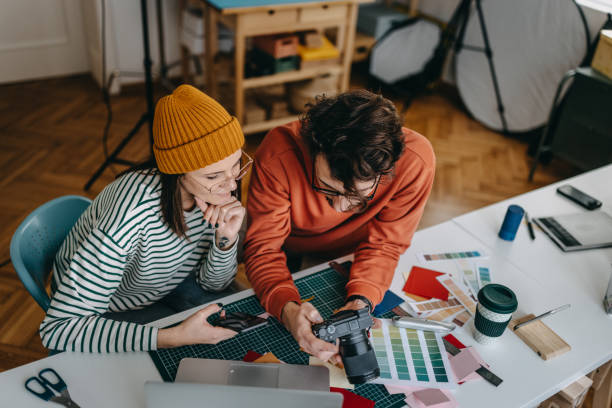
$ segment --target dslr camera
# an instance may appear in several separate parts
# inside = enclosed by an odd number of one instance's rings
[[[339,351],[350,384],[361,384],[379,377],[380,371],[375,355],[368,338],[368,331],[374,322],[369,313],[369,308],[365,307],[359,310],[344,310],[336,313],[324,322],[312,325],[312,330],[315,336],[330,343],[335,343],[336,339],[340,338]]]

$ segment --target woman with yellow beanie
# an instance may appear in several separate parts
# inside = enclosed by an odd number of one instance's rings
[[[156,107],[153,130],[155,160],[144,166],[125,172],[99,194],[73,227],[56,255],[52,283],[52,301],[39,330],[44,345],[50,349],[92,352],[142,351],[200,343],[215,343],[234,336],[234,331],[209,325],[206,318],[221,309],[215,304],[203,308],[177,326],[160,330],[143,323],[210,301],[232,282],[237,268],[238,233],[244,219],[245,209],[232,193],[237,189],[237,181],[245,175],[253,161],[242,151],[244,137],[237,119],[229,115],[223,107],[202,92],[188,85],[181,85],[172,94],[161,98]]]

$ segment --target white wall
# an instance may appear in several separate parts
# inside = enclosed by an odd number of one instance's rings
[[[80,0],[3,0],[0,4],[0,83],[21,81],[84,72],[89,70],[83,38],[83,30]]]
[[[144,57],[141,18],[140,0],[106,0],[106,70],[108,78],[113,70],[127,75],[120,75],[113,88],[113,93],[119,92],[121,85],[143,81],[144,75],[143,61]],[[92,73],[97,82],[101,83],[101,57],[100,46],[101,0],[83,0],[83,10],[88,52]],[[178,1],[161,0],[165,39],[165,47],[166,63],[176,62],[180,56],[178,32],[179,13]],[[149,38],[154,76],[159,72],[159,57],[156,0],[147,0],[149,32]],[[168,73],[173,76],[181,71],[178,66]],[[133,76],[132,73],[139,73],[143,76]]]

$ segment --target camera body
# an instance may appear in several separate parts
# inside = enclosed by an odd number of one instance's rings
[[[324,322],[312,326],[313,335],[325,341],[335,344],[336,338],[340,340],[339,350],[349,382],[353,384],[361,384],[379,377],[380,371],[376,357],[368,338],[368,331],[373,324],[373,320],[369,313],[369,307],[358,310],[344,310],[336,313]]]

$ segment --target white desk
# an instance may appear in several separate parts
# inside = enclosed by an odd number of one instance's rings
[[[452,334],[465,344],[475,346],[481,355],[490,365],[493,372],[504,380],[500,387],[495,387],[484,381],[473,382],[462,385],[454,392],[461,407],[488,407],[505,408],[532,407],[560,390],[585,373],[579,372],[583,360],[591,357],[593,353],[589,339],[584,337],[584,331],[573,330],[574,321],[581,320],[580,309],[574,307],[545,320],[549,326],[574,347],[573,351],[549,361],[544,361],[508,329],[498,342],[488,346],[482,346],[474,341],[471,332],[473,325],[472,320]],[[401,258],[390,290],[402,295],[403,279],[400,275],[402,270],[409,270],[417,261],[415,253],[426,251],[430,253],[469,250],[483,248],[483,243],[453,222],[448,222],[417,232],[411,247]],[[558,305],[559,301],[555,292],[549,287],[543,285],[530,274],[526,273],[503,257],[491,254],[487,262],[493,273],[493,281],[511,287],[516,294],[519,302],[517,313],[518,316],[537,310],[546,311]],[[447,262],[439,262],[425,266],[445,272],[451,272],[455,269],[452,264]],[[612,343],[608,346],[612,351]]]
[[[571,362],[577,374],[586,374],[612,358],[612,318],[604,312],[602,302],[612,271],[612,248],[591,250],[568,253],[563,252],[541,231],[534,227],[536,239],[532,241],[524,224],[520,228],[513,243],[496,237],[508,205],[517,204],[523,207],[532,218],[536,217],[574,213],[586,210],[556,193],[556,188],[563,184],[569,184],[596,197],[604,203],[603,209],[612,214],[612,164],[581,175],[513,198],[458,217],[453,222],[481,241],[489,250],[508,261],[555,294],[555,306],[571,303],[570,313],[565,311],[545,321],[572,346],[572,351],[545,363],[551,366]],[[537,314],[544,312],[548,308],[538,307],[530,312]]]
[[[477,346],[480,353],[491,366],[491,370],[505,381],[497,388],[481,380],[459,386],[455,394],[461,407],[530,407],[558,391],[588,371],[612,357],[612,321],[603,312],[601,301],[610,271],[611,250],[598,250],[568,255],[561,252],[540,232],[535,244],[541,246],[535,249],[524,231],[520,231],[516,241],[512,245],[497,241],[496,233],[508,203],[504,202],[461,217],[456,221],[448,222],[417,232],[414,237],[412,246],[401,258],[391,288],[395,293],[402,294],[403,279],[402,272],[417,263],[415,254],[424,251],[442,251],[465,250],[486,246],[493,252],[488,262],[493,272],[493,280],[513,288],[519,300],[519,313],[540,312],[562,304],[567,299],[571,300],[572,308],[547,319],[546,323],[572,346],[573,351],[549,361],[543,361],[521,341],[507,330],[498,343],[490,346]],[[23,387],[25,379],[35,374],[42,368],[51,367],[57,370],[67,382],[73,399],[83,407],[144,407],[144,382],[162,380],[147,353],[129,353],[110,355],[64,353],[0,373],[0,393],[7,406],[32,407],[50,407],[51,405],[27,393]],[[599,180],[612,179],[612,165],[605,169],[569,181],[606,202],[612,202],[609,189],[607,195],[600,193]],[[511,200],[525,206],[534,216],[547,214],[547,203],[536,206],[539,199],[530,197],[541,192],[548,195],[546,188]],[[523,260],[519,251],[522,246],[529,257],[548,255],[541,261],[543,270],[536,274],[529,263]],[[476,345],[471,336],[471,322],[454,333],[465,345]],[[571,274],[574,265],[588,263],[593,270],[587,275],[578,278]],[[154,323],[160,327],[181,320],[193,311],[188,311]],[[221,300],[226,303],[251,295],[252,291],[248,290]],[[560,198],[554,208],[562,211],[566,205],[568,211],[577,209]],[[297,278],[314,272],[322,267],[314,267],[294,275]],[[465,226],[473,222],[474,233],[468,233]],[[546,267],[546,262],[559,268],[559,273]],[[557,281],[551,284],[548,279],[556,275]],[[567,278],[569,283],[561,282]]]

